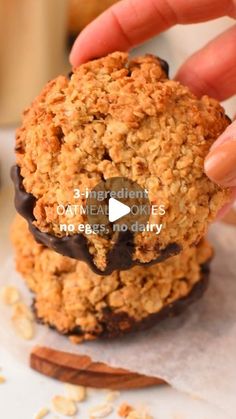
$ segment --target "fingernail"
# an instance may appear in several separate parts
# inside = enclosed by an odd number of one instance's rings
[[[205,162],[204,168],[207,175],[210,179],[219,184],[223,186],[229,187],[236,186],[236,139],[231,139],[231,140],[224,142],[211,150],[207,156]]]

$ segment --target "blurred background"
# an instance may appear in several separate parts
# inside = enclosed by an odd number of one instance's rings
[[[83,28],[99,14],[117,0],[0,0],[0,127],[13,127],[19,124],[23,109],[29,105],[34,97],[39,93],[45,83],[59,74],[65,74],[70,71],[68,59],[69,51],[76,37]],[[133,52],[134,54],[150,52],[160,56],[170,62],[171,76],[173,76],[177,68],[184,60],[189,55],[202,46],[209,40],[233,23],[233,19],[224,18],[202,24],[183,26],[177,26],[144,44]],[[235,98],[225,104],[229,117],[235,112],[236,107]]]
[[[19,122],[22,111],[40,91],[43,86],[47,81],[61,73],[69,72],[68,54],[75,38],[84,27],[100,13],[112,4],[116,0],[0,0],[0,125],[15,124]]]

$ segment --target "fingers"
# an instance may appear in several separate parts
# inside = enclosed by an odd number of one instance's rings
[[[223,218],[228,212],[230,210],[236,199],[236,131],[236,121],[234,121],[216,141],[211,148],[210,152],[206,158],[205,163],[205,172],[210,179],[224,187],[231,187],[231,202],[225,205],[219,212],[217,218]]]
[[[209,178],[218,184],[227,187],[236,187],[236,121],[234,121],[217,140],[214,144],[205,160],[205,172]]]
[[[236,25],[212,41],[202,49],[197,52],[186,61],[180,69],[176,77],[180,82],[190,87],[193,92],[199,96],[203,94],[207,94],[219,100],[224,100],[236,93]]]
[[[114,5],[100,16],[93,22],[81,33],[75,42],[70,55],[70,61],[72,65],[76,67],[81,63],[93,58],[99,57],[116,50],[123,51],[127,51],[132,47],[161,32],[178,23],[192,23],[201,22],[216,18],[225,15],[236,16],[236,8],[233,0],[144,0],[122,0]]]
[[[217,215],[217,218],[220,219],[224,218],[226,215],[230,210],[234,204],[236,197],[236,188],[232,188],[231,193],[231,202],[223,206],[220,210]]]

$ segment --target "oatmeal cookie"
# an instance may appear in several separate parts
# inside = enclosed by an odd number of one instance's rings
[[[87,264],[61,255],[35,242],[33,237],[28,230],[27,224],[22,217],[17,216],[12,227],[12,239],[16,253],[16,268],[23,276],[28,286],[35,295],[33,306],[37,318],[56,329],[61,333],[84,339],[92,339],[98,337],[115,337],[129,332],[147,328],[155,324],[160,320],[177,314],[202,295],[206,287],[209,272],[208,263],[212,256],[212,249],[206,241],[201,241],[198,246],[187,249],[180,254],[160,264],[145,268],[141,266],[134,267],[128,271],[117,271],[108,276],[97,275],[88,268]]]
[[[204,173],[204,160],[213,142],[225,129],[229,123],[223,109],[217,101],[206,96],[199,99],[186,87],[176,81],[168,79],[166,65],[163,60],[150,55],[129,60],[126,53],[116,52],[103,58],[86,63],[75,69],[70,79],[60,76],[49,82],[24,115],[22,125],[17,131],[16,142],[17,166],[12,170],[16,189],[16,208],[27,219],[36,240],[66,256],[86,261],[96,274],[109,275],[114,271],[128,269],[137,264],[150,264],[161,261],[200,241],[208,226],[224,203],[229,200],[229,191],[213,183]],[[87,223],[87,215],[79,213],[58,214],[58,205],[69,206],[82,206],[86,203],[84,197],[75,197],[74,192],[76,188],[92,190],[99,182],[116,177],[123,177],[134,182],[147,191],[151,206],[164,206],[165,215],[151,214],[149,220],[151,224],[163,225],[160,234],[151,231],[131,232],[103,236],[61,230],[61,225],[78,225]]]

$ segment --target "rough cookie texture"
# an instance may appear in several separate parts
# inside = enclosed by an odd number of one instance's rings
[[[94,274],[85,263],[65,257],[35,242],[27,227],[25,220],[17,215],[12,228],[12,239],[16,252],[16,268],[23,276],[27,284],[35,295],[34,307],[37,317],[47,324],[54,327],[61,333],[82,336],[87,340],[99,336],[113,337],[136,329],[148,327],[162,318],[172,315],[181,310],[191,302],[193,298],[188,301],[188,297],[194,288],[200,286],[196,298],[203,293],[205,285],[201,286],[204,276],[207,272],[207,268],[203,268],[212,256],[212,249],[204,240],[196,247],[190,248],[160,264],[146,268],[137,266],[128,271],[116,272],[109,276],[104,277]],[[176,302],[180,302],[177,311],[172,310]]]
[[[25,111],[21,128],[17,131],[16,144],[17,165],[19,165],[25,190],[36,198],[34,210],[35,225],[39,230],[59,237],[66,234],[61,232],[59,227],[60,223],[86,224],[86,216],[77,213],[71,216],[57,215],[56,207],[59,203],[65,206],[74,204],[83,205],[85,200],[74,198],[73,188],[91,189],[103,179],[118,176],[123,176],[137,182],[142,187],[148,189],[151,205],[165,205],[165,216],[155,215],[150,217],[150,223],[164,224],[160,235],[149,232],[135,233],[132,260],[143,263],[147,263],[157,259],[161,251],[169,245],[174,244],[183,249],[198,242],[203,236],[209,223],[213,220],[220,207],[228,200],[229,192],[211,182],[204,173],[203,168],[204,159],[215,139],[222,133],[229,123],[223,109],[217,101],[206,96],[198,99],[185,87],[176,81],[168,80],[163,64],[158,58],[149,55],[129,61],[127,54],[116,52],[104,58],[92,61],[77,68],[70,79],[60,76],[48,83],[41,94],[35,100],[30,108]],[[116,241],[116,236],[107,238],[94,235],[87,235],[87,244],[95,265],[103,272],[107,266],[107,256]]]
[[[114,4],[117,0],[91,0],[87,1],[81,0],[69,0],[69,21],[68,25],[70,33],[75,35],[79,32],[88,24],[107,8]]]

